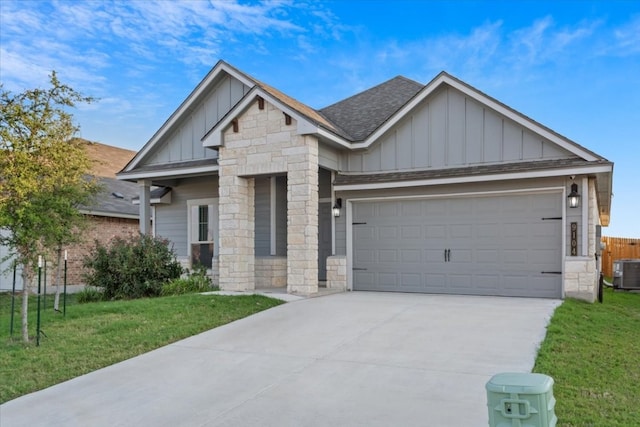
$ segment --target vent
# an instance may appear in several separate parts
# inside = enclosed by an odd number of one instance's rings
[[[640,290],[640,259],[624,259],[622,260],[615,260],[613,264],[614,272],[613,284],[615,289],[634,290]]]

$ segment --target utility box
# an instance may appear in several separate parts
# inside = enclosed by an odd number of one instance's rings
[[[488,403],[489,421],[489,427],[555,427],[557,423],[557,418],[555,414],[555,399],[553,395],[553,379],[549,376],[543,374],[529,373],[500,373],[492,377],[486,385]]]
[[[613,277],[613,284],[615,289],[632,290],[640,290],[640,259],[622,259],[618,260],[614,260],[613,265],[614,272]]]

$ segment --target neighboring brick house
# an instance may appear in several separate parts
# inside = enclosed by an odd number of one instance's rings
[[[68,264],[67,278],[69,284],[83,284],[83,258],[95,247],[95,242],[107,243],[115,237],[126,237],[137,234],[139,229],[138,208],[133,204],[133,200],[138,194],[137,185],[120,181],[115,178],[115,174],[135,155],[135,151],[128,150],[99,143],[86,141],[87,154],[93,162],[92,172],[93,176],[97,177],[103,189],[96,197],[92,206],[80,209],[88,221],[87,227],[83,232],[82,242],[66,247],[68,258]]]
[[[363,290],[559,298],[569,296],[594,301],[598,281],[599,229],[609,224],[613,163],[444,72],[425,85],[400,76],[317,111],[220,60],[117,177],[140,185],[140,230],[150,234],[152,211],[156,233],[171,240],[182,262],[207,264],[222,290],[247,290],[268,286],[286,286],[289,293],[314,294],[320,286],[358,291]],[[159,205],[154,202],[152,186],[170,188],[172,201]]]
[[[94,202],[91,206],[80,209],[88,221],[87,227],[83,232],[82,242],[65,247],[68,257],[67,282],[71,285],[83,284],[83,259],[95,245],[96,240],[106,243],[117,236],[124,237],[137,234],[139,228],[138,207],[133,204],[133,200],[138,194],[137,185],[115,179],[115,173],[121,169],[136,153],[132,151],[95,142],[85,141],[87,154],[93,163],[91,172],[99,181],[103,189],[95,198]],[[0,274],[0,289],[5,291],[12,288],[12,273]],[[52,284],[55,278],[54,272],[49,271],[47,277],[47,283]],[[22,288],[20,275],[18,273],[16,289]],[[0,259],[5,252],[7,248],[0,248]],[[4,270],[8,260],[0,268]],[[55,260],[51,259],[47,261],[52,264]]]

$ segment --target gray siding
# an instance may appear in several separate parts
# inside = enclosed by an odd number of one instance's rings
[[[319,170],[319,198],[331,198],[331,171],[321,168]]]
[[[270,177],[257,177],[255,180],[255,256],[269,256],[271,249],[270,220],[271,222]]]
[[[574,157],[571,153],[538,136],[521,126],[450,87],[446,87],[433,94],[367,150],[342,154],[344,158],[340,163],[346,172],[377,172],[455,167],[493,163],[565,158]]]
[[[154,152],[145,160],[141,166],[145,165],[162,164],[217,157],[216,150],[205,149],[202,145],[201,138],[251,89],[230,76],[226,76],[190,113],[172,132],[169,137],[156,147]]]
[[[287,256],[287,176],[280,176],[276,178],[276,256]]]
[[[187,244],[188,238],[187,224],[188,218],[187,201],[195,199],[218,198],[218,176],[210,176],[180,180],[180,184],[172,187],[172,203],[168,205],[161,204],[156,206],[156,235],[169,239],[173,243],[175,252],[179,256],[188,256]]]
[[[333,148],[321,143],[319,145],[319,152],[318,161],[320,166],[332,170],[339,170],[339,152]]]

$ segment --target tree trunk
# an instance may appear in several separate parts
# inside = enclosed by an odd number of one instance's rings
[[[61,247],[58,247],[57,254],[57,260],[56,283],[56,291],[54,301],[54,311],[59,312],[60,288],[60,284],[63,266],[62,265],[62,251]]]
[[[28,301],[30,284],[28,271],[28,267],[23,265],[22,273],[23,289],[23,296],[21,313],[22,321],[22,338],[25,343],[29,342],[28,323]]]

